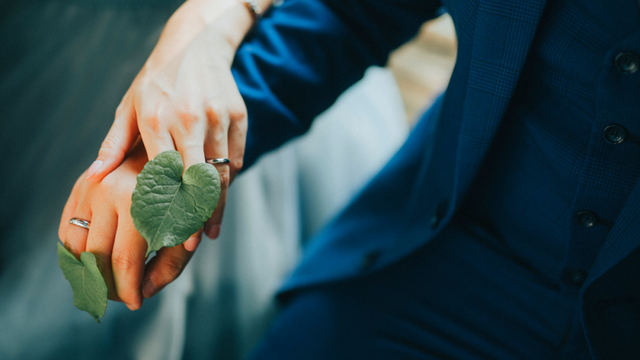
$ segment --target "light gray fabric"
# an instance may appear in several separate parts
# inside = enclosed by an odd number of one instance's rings
[[[204,243],[193,258],[189,271],[194,272],[195,294],[193,302],[201,304],[202,310],[191,311],[187,332],[189,339],[200,336],[197,332],[206,327],[212,329],[201,334],[215,333],[217,341],[208,344],[209,335],[201,336],[199,340],[189,344],[186,354],[191,355],[191,348],[216,348],[215,354],[232,354],[234,358],[243,358],[260,336],[272,312],[272,297],[283,278],[294,266],[305,242],[342,208],[360,187],[383,166],[404,141],[408,132],[401,100],[394,79],[388,70],[372,68],[361,82],[342,96],[334,106],[317,119],[309,134],[263,159],[234,183],[231,189],[220,238],[213,244]],[[191,325],[200,320],[202,328]],[[203,350],[194,354],[210,352]]]
[[[364,81],[345,94],[314,126],[309,135],[269,155],[235,181],[230,192],[221,237],[214,244],[205,239],[182,276],[153,299],[146,301],[142,309],[132,313],[119,303],[110,302],[101,325],[96,324],[89,315],[73,308],[71,290],[58,267],[55,244],[60,213],[76,177],[89,166],[113,119],[114,108],[153,47],[164,22],[177,5],[174,0],[164,4],[125,6],[102,1],[84,2],[30,1],[0,4],[0,35],[4,55],[0,59],[0,155],[0,353],[1,359],[163,359],[198,358],[237,359],[245,356],[260,334],[273,311],[272,296],[280,281],[294,265],[306,238],[318,230],[399,147],[408,132],[400,97],[390,72],[371,68]]]

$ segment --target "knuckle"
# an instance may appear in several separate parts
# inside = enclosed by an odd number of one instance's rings
[[[169,256],[164,263],[164,269],[163,274],[167,283],[171,282],[179,276],[185,268],[186,264],[185,260],[177,256]]]
[[[131,258],[127,256],[114,256],[111,261],[112,262],[112,266],[116,271],[123,272],[128,272],[137,268],[138,266],[137,262],[135,261]]]
[[[200,116],[188,106],[186,105],[176,111],[176,118],[179,119],[182,128],[185,132],[190,133],[194,131],[198,128],[198,124],[200,123]]]
[[[110,173],[98,184],[98,188],[96,190],[96,195],[101,205],[110,207],[111,209],[115,211],[115,206],[119,206],[122,207],[118,213],[127,213],[127,211],[121,210],[129,207],[131,203],[131,195],[137,183],[137,178],[134,176],[121,176],[117,168],[114,172]]]
[[[228,187],[230,183],[230,175],[228,169],[222,170],[222,168],[219,172],[221,184],[220,184],[223,189]]]
[[[246,120],[247,116],[247,111],[245,106],[244,103],[231,103],[228,108],[228,112],[230,121],[233,122],[243,122]]]
[[[103,141],[99,151],[99,155],[108,155],[120,153],[123,153],[123,151],[118,144],[121,143],[120,139],[115,134],[109,134]]]
[[[237,130],[243,134],[246,134],[248,130],[248,118],[245,116],[242,120],[235,122],[234,125],[237,129]]]
[[[111,199],[115,195],[121,192],[120,187],[124,185],[119,180],[118,176],[112,172],[106,175],[100,183],[98,191],[101,195],[106,196],[107,199]]]
[[[160,110],[159,108],[154,108],[153,110],[145,112],[141,117],[142,121],[141,125],[152,132],[156,134],[161,133],[164,128],[163,122],[161,121]]]
[[[241,157],[237,157],[239,158],[231,159],[230,160],[230,167],[236,171],[239,171],[243,166],[243,158]]]
[[[205,111],[207,119],[209,123],[210,127],[214,128],[225,127],[228,125],[228,116],[225,115],[225,111],[223,106],[217,101],[209,101],[205,107]]]

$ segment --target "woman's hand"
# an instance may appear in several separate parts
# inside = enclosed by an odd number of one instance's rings
[[[59,235],[65,246],[78,258],[83,251],[89,251],[96,256],[98,266],[109,289],[109,299],[123,302],[133,311],[141,306],[143,297],[149,298],[178,277],[194,253],[181,245],[169,248],[163,248],[156,252],[156,256],[145,265],[147,244],[133,225],[130,213],[131,196],[136,184],[136,178],[148,160],[143,145],[139,142],[120,166],[97,183],[86,181],[84,173],[78,179],[65,206],[60,222]],[[68,223],[72,217],[90,221],[89,230]],[[194,242],[201,238],[203,231],[199,231],[188,240]]]
[[[138,137],[142,138],[149,160],[164,151],[174,149],[180,152],[186,169],[193,164],[201,163],[210,158],[229,158],[230,164],[216,166],[221,176],[221,195],[218,207],[205,226],[205,231],[212,240],[218,236],[229,184],[242,167],[247,127],[246,109],[231,73],[230,68],[236,50],[254,20],[243,4],[237,0],[189,0],[169,20],[153,52],[125,95],[117,109],[114,123],[102,145],[97,159],[87,171],[86,179],[93,183],[98,183],[119,165]],[[185,242],[186,249],[193,251],[198,246],[198,239]]]

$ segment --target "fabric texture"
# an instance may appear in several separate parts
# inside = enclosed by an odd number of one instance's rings
[[[544,0],[505,1],[501,0],[431,1],[291,1],[263,20],[255,34],[239,52],[234,70],[250,112],[264,114],[250,123],[248,150],[249,161],[304,129],[316,105],[329,104],[341,89],[367,66],[383,58],[397,43],[377,30],[380,24],[390,25],[392,35],[415,33],[417,24],[435,15],[440,4],[446,8],[454,21],[459,45],[456,65],[447,91],[418,124],[403,147],[386,166],[351,203],[309,246],[301,263],[282,288],[283,296],[322,284],[356,278],[382,270],[399,261],[431,241],[445,228],[465,199],[492,145],[500,140],[497,135],[522,74],[546,4]],[[623,287],[636,273],[599,279],[625,260],[640,244],[640,238],[632,234],[640,219],[630,220],[639,210],[634,207],[639,189],[637,184],[629,194],[609,234],[600,233],[602,249],[590,259],[593,265],[583,286],[575,289],[580,301],[580,317],[594,358],[618,358],[615,347],[594,344],[612,342],[611,336],[603,335],[601,324],[593,321],[594,308],[607,308],[609,293],[600,290],[599,282],[622,288],[632,305],[625,307],[630,318],[616,317],[620,328],[635,331],[631,322],[639,308],[637,298],[631,295],[636,288]],[[611,169],[599,171],[595,168],[595,176],[585,176],[581,180],[596,188]],[[625,339],[640,338],[640,332],[622,338],[626,349],[638,349],[636,344]],[[279,66],[278,57],[292,59],[291,66]],[[604,66],[612,72],[613,59],[606,54]],[[614,77],[632,85],[638,77]],[[559,32],[548,41],[561,41],[565,33]],[[632,93],[626,92],[628,104],[635,104]],[[563,150],[549,147],[560,158]],[[337,56],[341,59],[340,68],[334,68]],[[294,83],[295,94],[286,86]],[[309,85],[306,92],[299,83]],[[323,92],[311,91],[322,86]],[[313,105],[302,108],[301,103]]]
[[[634,107],[637,81],[621,81],[633,76],[619,72],[611,62],[621,51],[639,50],[631,44],[640,41],[640,20],[636,14],[637,4],[630,0],[611,10],[604,3],[563,0],[547,3],[519,81],[493,145],[461,209],[466,214],[486,223],[488,227],[498,232],[513,250],[514,255],[539,272],[563,291],[578,292],[564,282],[562,273],[566,270],[588,272],[640,175],[640,170],[635,165],[640,159],[640,146],[633,141],[633,133],[637,130],[634,119],[640,116],[640,107]],[[620,143],[611,143],[606,136],[606,129],[611,126],[623,126],[628,137]],[[595,214],[596,221],[592,227],[585,227],[576,220],[577,214],[586,211]]]
[[[516,259],[509,257],[505,245],[480,226],[465,221],[446,228],[431,242],[401,261],[381,271],[358,278],[306,288],[291,293],[292,301],[286,305],[252,359],[346,359],[491,359],[498,360],[521,359],[588,359],[590,355],[583,338],[580,346],[569,353],[562,352],[569,329],[578,312],[576,296],[565,296],[547,285],[534,270],[525,268]]]

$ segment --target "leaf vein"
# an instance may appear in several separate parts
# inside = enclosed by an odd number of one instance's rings
[[[176,190],[167,209],[167,211],[164,215],[160,224],[156,230],[154,234],[152,243],[156,244],[155,243],[156,241],[156,237],[164,222],[167,216],[168,214],[169,216],[170,211],[169,211],[173,205],[176,195],[179,191],[179,190],[182,185],[180,183],[176,189]]]

